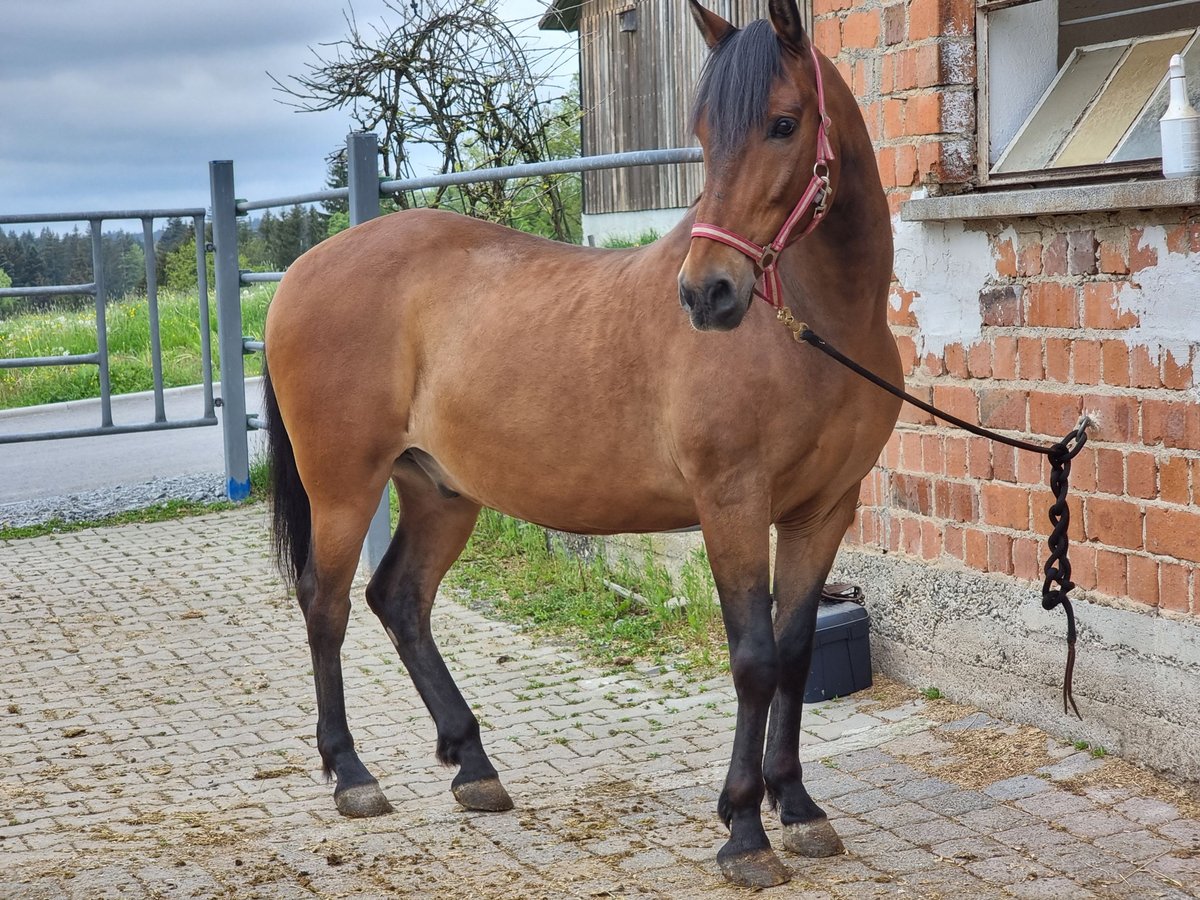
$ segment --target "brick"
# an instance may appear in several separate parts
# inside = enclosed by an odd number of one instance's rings
[[[1085,533],[1088,540],[1098,541],[1111,547],[1118,547],[1137,550],[1143,547],[1142,532],[1143,513],[1141,508],[1130,501],[1092,496],[1085,499]]]
[[[953,434],[946,437],[943,444],[944,462],[944,473],[951,478],[962,478],[967,476],[967,439]]]
[[[883,125],[883,133],[886,140],[902,139],[905,135],[905,101],[900,99],[886,98],[882,102]]]
[[[1096,466],[1096,489],[1100,492],[1115,495],[1121,495],[1124,491],[1124,458],[1121,451],[1111,448],[1096,448],[1095,452]]]
[[[1130,599],[1152,606],[1157,606],[1159,601],[1158,564],[1155,560],[1142,556],[1128,556],[1127,594]]]
[[[812,40],[825,56],[835,56],[841,53],[841,19],[835,16],[831,16],[828,18],[818,19],[812,28]]]
[[[992,373],[991,355],[992,351],[990,344],[981,341],[970,346],[967,352],[967,368],[969,377],[974,379],[989,378]]]
[[[915,148],[910,144],[902,144],[895,147],[895,159],[894,166],[896,186],[908,186],[916,184],[918,180],[917,156]]]
[[[1193,403],[1167,401],[1148,399],[1142,403],[1142,418],[1143,442],[1148,445],[1161,444],[1167,447],[1182,449],[1200,449],[1200,405]]]
[[[969,388],[960,386],[938,384],[933,387],[933,402],[935,406],[959,418],[974,424],[978,422],[978,398],[974,391]]]
[[[1143,499],[1154,499],[1158,496],[1157,473],[1157,460],[1153,454],[1140,451],[1131,451],[1126,456],[1125,462],[1126,468],[1126,493],[1131,496]]]
[[[986,523],[1010,529],[1023,531],[1030,529],[1030,493],[1028,489],[996,483],[983,484],[981,491],[983,518]]]
[[[914,48],[916,87],[921,88],[937,87],[942,85],[959,83],[948,77],[950,73],[943,67],[943,45],[939,42],[922,45]]]
[[[901,361],[902,370],[905,375],[911,375],[915,370],[917,350],[914,339],[908,335],[901,334],[895,336],[896,343]]]
[[[1042,245],[1037,235],[1026,233],[1019,235],[1018,244],[1018,275],[1025,277],[1041,275],[1042,270]]]
[[[849,13],[842,21],[841,37],[842,47],[867,49],[876,47],[879,43],[881,32],[881,18],[878,10]]]
[[[961,562],[965,560],[965,538],[963,529],[953,525],[948,525],[943,528],[943,553]]]
[[[1124,387],[1130,384],[1130,372],[1129,349],[1123,340],[1103,340],[1100,345],[1101,362],[1102,366],[1101,379],[1104,384]]]
[[[941,31],[940,0],[910,0],[908,11],[908,40],[914,42],[929,38],[938,37]]]
[[[1112,241],[1106,239],[1099,241],[1098,252],[1098,271],[1105,274],[1126,275],[1129,271],[1127,252],[1128,246],[1127,241]]]
[[[946,373],[955,378],[964,379],[968,377],[965,351],[961,343],[951,343],[946,346],[943,355],[943,362]]]
[[[1041,340],[1037,338],[1019,337],[1017,341],[1017,354],[1018,374],[1021,379],[1039,381],[1043,379],[1045,374],[1043,359],[1044,348]]]
[[[1003,277],[1015,277],[1017,273],[1017,266],[1016,253],[1012,239],[997,239],[993,248],[994,252],[995,266],[997,274]]]
[[[1064,384],[1070,381],[1071,360],[1070,351],[1070,341],[1065,338],[1047,338],[1045,344],[1045,363],[1046,375],[1049,380]]]
[[[1022,390],[984,389],[979,395],[980,423],[986,427],[995,429],[1024,430],[1026,423],[1026,394]]]
[[[1089,545],[1082,545],[1073,545],[1071,552],[1073,570],[1072,571],[1072,579],[1077,585],[1085,590],[1096,590],[1096,570],[1095,559],[1096,553],[1095,548]]]
[[[1130,386],[1145,388],[1156,388],[1161,387],[1160,369],[1158,360],[1151,358],[1149,350],[1145,345],[1135,345],[1130,352]]]
[[[1112,597],[1124,597],[1127,592],[1127,557],[1123,554],[1108,550],[1098,549],[1096,555],[1096,586],[1098,590]]]
[[[1130,228],[1128,256],[1130,273],[1135,274],[1158,263],[1157,250],[1151,246],[1142,246],[1142,238],[1145,230],[1141,228]]]
[[[1083,340],[1077,339],[1070,342],[1072,373],[1072,381],[1077,384],[1091,385],[1100,383],[1101,377],[1101,344],[1094,340]]]
[[[1174,390],[1185,390],[1190,389],[1195,381],[1194,367],[1188,352],[1184,351],[1181,360],[1177,359],[1176,354],[1171,351],[1164,349],[1160,351],[1161,361],[1161,381],[1164,387]]]
[[[1139,434],[1139,402],[1133,397],[1117,395],[1087,394],[1082,397],[1082,410],[1092,415],[1095,420],[1095,426],[1090,433],[1090,437],[1095,440],[1119,443],[1129,443],[1135,441]],[[1144,412],[1145,403],[1141,405]]]
[[[1043,577],[1043,571],[1041,557],[1041,543],[1031,538],[1018,538],[1013,541],[1012,553],[1013,559],[1013,574],[1017,577],[1035,581]]]
[[[1035,391],[1029,393],[1029,423],[1031,431],[1038,434],[1061,437],[1071,430],[1079,419],[1083,406],[1081,398],[1071,394],[1050,394]]]
[[[1068,274],[1073,275],[1093,275],[1097,273],[1097,243],[1094,232],[1089,230],[1068,232]]]
[[[884,9],[883,18],[884,24],[883,29],[884,41],[885,45],[895,45],[903,42],[906,37],[906,27],[905,7],[903,3],[897,3]]]
[[[893,507],[923,515],[929,515],[932,511],[931,496],[931,484],[929,479],[902,473],[898,473],[893,476],[891,485],[890,502]]]
[[[1023,323],[1022,297],[1023,288],[1018,285],[1001,285],[983,288],[979,295],[980,309],[984,326],[1017,326]]]
[[[1013,483],[1017,481],[1016,449],[1008,446],[998,444],[993,448],[992,457],[993,476],[995,480]]]
[[[992,350],[992,373],[994,378],[1002,380],[1014,380],[1017,376],[1017,359],[1018,359],[1016,338],[1009,336],[999,336],[994,339]]]
[[[991,444],[987,439],[979,437],[971,437],[968,444],[968,471],[971,478],[984,480],[993,478],[993,468],[991,460]]]
[[[916,94],[908,99],[905,110],[904,133],[908,136],[934,135],[943,132],[943,112],[944,94],[938,92]]]
[[[1012,549],[1012,540],[1009,536],[991,531],[987,536],[987,571],[1009,574],[1013,574]]]
[[[1166,502],[1182,505],[1187,504],[1190,500],[1190,495],[1188,469],[1188,460],[1180,456],[1169,456],[1160,460],[1158,466],[1159,498]]]
[[[988,537],[987,533],[974,529],[965,529],[965,556],[967,565],[979,571],[988,571]]]
[[[1068,264],[1067,260],[1068,252],[1068,243],[1066,235],[1061,233],[1053,236],[1051,240],[1043,245],[1042,274],[1050,276],[1061,276],[1067,274]]]
[[[1174,563],[1162,562],[1159,566],[1159,607],[1185,613],[1190,611],[1190,599],[1189,582],[1196,568]]]
[[[1078,303],[1075,289],[1072,285],[1055,282],[1041,282],[1031,284],[1025,295],[1025,324],[1037,327],[1050,327],[1073,328],[1079,326]]]
[[[1150,552],[1192,562],[1200,562],[1200,512],[1193,509],[1160,508],[1147,506],[1145,523],[1146,549]]]
[[[1096,281],[1083,284],[1082,292],[1082,325],[1087,328],[1108,329],[1127,329],[1135,327],[1139,324],[1139,319],[1134,313],[1120,308],[1118,303],[1119,283],[1111,281]]]

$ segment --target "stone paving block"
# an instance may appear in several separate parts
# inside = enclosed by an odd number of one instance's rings
[[[447,597],[435,607],[433,629],[465,696],[483,720],[486,744],[518,806],[511,814],[471,813],[459,808],[448,791],[453,774],[433,761],[434,725],[356,585],[343,657],[350,721],[365,762],[377,775],[397,812],[377,819],[347,820],[337,814],[315,750],[312,672],[300,611],[271,574],[262,507],[196,518],[0,544],[0,597],[21,593],[19,608],[0,605],[0,655],[7,663],[0,690],[0,730],[0,896],[45,898],[113,896],[312,897],[550,898],[602,896],[742,900],[746,893],[724,883],[714,859],[727,834],[714,812],[733,739],[735,696],[728,676],[699,679],[656,665],[607,672],[524,629],[493,621]],[[801,750],[807,788],[828,813],[852,853],[818,861],[780,854],[796,877],[778,896],[806,898],[920,897],[1187,896],[1200,884],[1190,851],[1200,832],[1172,806],[1113,791],[1081,797],[1052,786],[1027,797],[1002,782],[1001,797],[955,786],[954,771],[934,768],[954,748],[918,701],[887,710],[849,698],[806,709]],[[1014,846],[1030,847],[1025,864],[1050,874],[1001,885],[994,870],[1008,869]],[[781,845],[778,815],[765,811],[766,833]],[[975,716],[950,728],[1009,726]],[[1078,761],[1067,755],[1046,774],[1064,773]],[[1079,834],[1062,830],[1074,816]]]
[[[989,796],[1002,801],[1013,801],[1033,796],[1049,790],[1049,786],[1045,780],[1032,775],[1021,775],[995,782],[983,788],[983,792]]]

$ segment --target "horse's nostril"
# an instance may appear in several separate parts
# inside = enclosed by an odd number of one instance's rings
[[[681,305],[685,310],[691,311],[695,306],[696,296],[697,292],[689,285],[681,281],[679,285],[679,297]]]

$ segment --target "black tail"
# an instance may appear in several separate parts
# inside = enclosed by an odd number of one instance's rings
[[[278,567],[286,582],[292,586],[298,581],[308,561],[310,550],[311,528],[311,509],[309,499],[298,472],[292,443],[279,413],[277,400],[266,365],[264,360],[263,375],[268,437],[268,456],[270,465],[273,520],[273,547]]]

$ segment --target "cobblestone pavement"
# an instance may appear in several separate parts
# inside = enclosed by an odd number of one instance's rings
[[[339,818],[320,774],[313,740],[314,706],[302,621],[268,566],[263,507],[197,518],[0,543],[0,897],[602,897],[744,897],[721,880],[713,855],[725,836],[713,813],[733,730],[733,692],[727,677],[692,682],[672,672],[606,672],[445,598],[434,623],[459,684],[485,722],[486,744],[519,808],[503,815],[460,811],[448,791],[451,774],[434,763],[432,725],[374,617],[356,603],[345,653],[350,718],[362,753],[397,809],[390,817],[355,821]],[[778,897],[1188,897],[1200,890],[1200,825],[1186,796],[1173,803],[1170,785],[1120,776],[1134,769],[975,713],[884,689],[872,698],[826,702],[807,713],[803,751],[808,785],[847,842],[848,854],[827,860],[787,859],[796,876]]]

